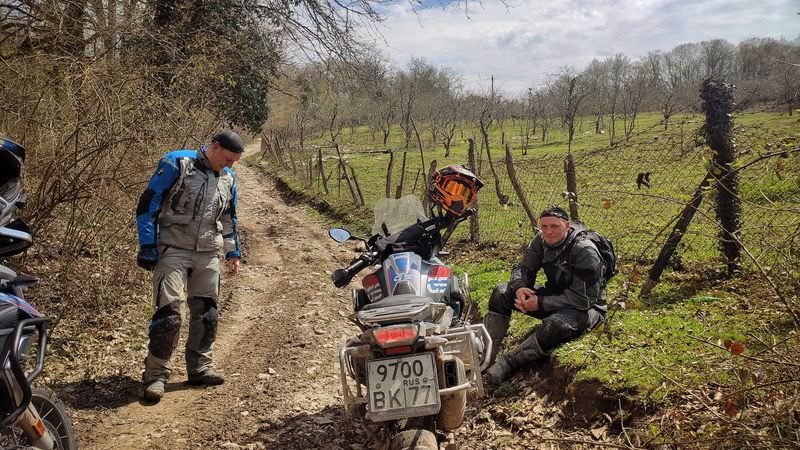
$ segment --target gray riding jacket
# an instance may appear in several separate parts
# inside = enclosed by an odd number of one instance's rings
[[[544,270],[547,280],[544,286],[535,289],[540,300],[540,309],[545,312],[563,308],[587,310],[593,307],[605,312],[606,294],[604,274],[605,266],[602,257],[593,242],[587,238],[576,237],[585,228],[579,223],[572,223],[568,235],[560,245],[552,247],[544,243],[541,234],[537,235],[526,249],[520,262],[513,268],[509,285],[515,291],[522,287],[534,288],[537,273],[540,269]]]
[[[180,150],[171,152],[163,157],[140,199],[137,209],[137,227],[141,247],[161,245],[200,252],[217,252],[222,250],[227,258],[240,257],[236,210],[237,196],[235,173],[227,168],[219,172],[213,171],[209,166],[204,147],[199,150]]]

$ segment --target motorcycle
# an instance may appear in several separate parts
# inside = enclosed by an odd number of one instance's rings
[[[0,448],[71,450],[77,448],[75,433],[63,402],[49,389],[32,386],[33,381],[42,373],[47,342],[47,326],[51,319],[38,311],[24,299],[24,290],[38,282],[38,278],[18,273],[0,264],[0,360],[2,367],[0,378]],[[0,257],[12,256],[25,250],[32,242],[31,232],[22,220],[17,220],[0,228]],[[26,374],[32,348],[35,348],[34,367]]]
[[[364,242],[365,250],[350,266],[333,272],[332,279],[336,287],[344,287],[362,270],[377,264],[376,270],[362,278],[362,287],[352,290],[353,310],[350,318],[360,329],[362,334],[349,339],[339,354],[344,410],[362,420],[368,435],[377,447],[395,449],[439,449],[439,438],[454,445],[452,432],[463,423],[467,401],[484,396],[481,372],[487,368],[492,344],[490,336],[482,324],[468,324],[469,310],[464,311],[464,305],[471,305],[467,275],[457,278],[438,257],[446,255],[442,249],[458,224],[470,216],[470,212],[457,217],[448,213],[430,211],[431,220],[415,212],[424,211],[416,198],[408,197],[396,201],[385,199],[376,208],[376,233],[367,239],[354,236],[346,229],[334,228],[329,231],[330,237],[340,243],[353,240]],[[406,202],[405,212],[397,202]]]

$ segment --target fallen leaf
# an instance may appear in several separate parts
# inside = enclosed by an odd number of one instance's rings
[[[592,436],[595,440],[599,440],[602,438],[606,436],[607,427],[606,426],[602,426],[602,427],[591,429],[590,432]]]
[[[736,415],[738,413],[738,409],[734,402],[730,399],[728,399],[725,404],[724,407],[724,412],[728,415],[732,417]]]

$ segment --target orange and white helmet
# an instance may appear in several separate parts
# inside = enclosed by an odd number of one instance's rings
[[[483,186],[483,182],[462,165],[449,165],[431,174],[430,182],[429,195],[431,199],[436,205],[456,216],[460,216],[473,207],[477,199],[477,192]]]

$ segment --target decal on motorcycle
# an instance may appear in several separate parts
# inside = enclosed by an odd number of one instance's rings
[[[362,285],[366,293],[370,303],[376,302],[382,298],[382,294],[379,279],[377,275],[373,273],[365,277],[362,281]]]
[[[388,286],[388,290],[392,295],[413,293],[419,295],[420,279],[421,257],[411,252],[404,252],[391,255],[386,259],[384,264],[385,276]]]
[[[21,309],[27,313],[34,317],[42,317],[43,315],[39,312],[31,305],[24,300],[18,297],[4,293],[0,293],[0,302],[5,303],[9,303]]]
[[[428,276],[427,289],[429,293],[443,293],[447,289],[451,273],[451,269],[446,266],[432,266],[429,272]]]

